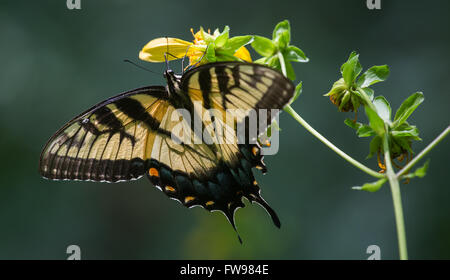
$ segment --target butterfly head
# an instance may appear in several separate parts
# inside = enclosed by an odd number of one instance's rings
[[[175,76],[175,74],[173,70],[172,69],[168,69],[164,71],[164,74],[163,74],[166,79],[167,79],[171,76]]]
[[[181,76],[177,75],[176,75],[174,71],[170,69],[168,69],[164,71],[164,76],[167,81],[167,88],[169,93],[174,94],[179,90],[180,86],[180,82]]]

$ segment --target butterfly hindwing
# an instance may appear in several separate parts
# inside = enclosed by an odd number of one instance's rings
[[[250,63],[234,62],[221,62],[202,65],[189,71],[182,76],[180,84],[181,91],[189,96],[192,103],[199,102],[202,106],[193,106],[202,110],[215,110],[214,119],[205,117],[204,113],[197,110],[196,114],[203,116],[203,122],[206,129],[216,130],[212,134],[222,131],[222,138],[230,131],[236,136],[238,124],[245,122],[248,128],[249,114],[254,109],[258,124],[257,133],[253,138],[247,130],[244,144],[237,144],[237,137],[235,143],[215,143],[218,158],[223,162],[223,170],[227,169],[232,179],[230,184],[236,184],[238,188],[234,192],[228,209],[223,210],[232,224],[234,225],[232,213],[238,207],[242,207],[240,198],[245,197],[249,200],[261,204],[273,219],[275,225],[280,226],[279,218],[260,195],[260,189],[254,178],[252,171],[253,167],[259,168],[265,173],[266,169],[260,147],[255,136],[262,134],[272,122],[276,115],[270,110],[275,109],[281,109],[293,98],[294,88],[292,82],[276,71],[265,66]],[[230,125],[225,118],[228,111],[233,115],[235,122]],[[265,109],[263,117],[265,122],[260,122],[260,109]],[[212,122],[216,126],[208,126]]]

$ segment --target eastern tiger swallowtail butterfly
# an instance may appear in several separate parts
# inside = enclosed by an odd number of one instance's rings
[[[40,158],[39,171],[43,177],[53,180],[73,180],[111,182],[127,181],[147,176],[151,182],[168,196],[179,201],[187,207],[201,206],[210,211],[219,210],[223,212],[235,230],[234,213],[237,208],[244,207],[242,197],[260,204],[268,213],[276,226],[280,228],[280,222],[275,212],[260,195],[260,189],[251,171],[255,167],[266,173],[260,144],[256,143],[235,144],[199,143],[192,141],[174,141],[170,131],[175,127],[168,116],[177,109],[186,109],[193,119],[195,114],[201,114],[193,103],[200,103],[204,109],[213,109],[224,114],[227,109],[257,110],[262,109],[281,109],[293,98],[294,88],[292,82],[275,70],[261,65],[241,62],[219,62],[206,64],[186,71],[182,76],[175,75],[171,69],[164,72],[168,86],[152,86],[135,89],[110,98],[94,106],[71,120],[55,133],[45,145]],[[236,122],[246,121],[245,113],[237,117]],[[187,135],[194,137],[196,133],[193,128]],[[268,124],[276,117],[268,114]],[[259,134],[268,127],[260,128]]]

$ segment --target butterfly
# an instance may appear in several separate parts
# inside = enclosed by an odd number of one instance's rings
[[[187,121],[182,124],[183,139],[175,137],[172,132],[178,127],[173,120],[180,108],[190,120],[203,116],[205,110],[214,110],[215,114],[201,120],[201,128],[206,129],[218,120],[224,121],[226,112],[236,111],[234,120],[229,127],[228,133],[235,134],[238,125],[249,121],[249,110],[272,109],[282,109],[294,96],[294,84],[277,71],[262,65],[243,62],[217,62],[202,65],[188,70],[181,75],[176,75],[171,69],[164,71],[167,86],[149,86],[128,91],[103,101],[77,116],[67,123],[52,136],[45,146],[40,157],[39,172],[45,178],[53,180],[72,180],[110,182],[128,181],[147,176],[152,183],[170,198],[177,200],[187,207],[200,206],[209,211],[222,211],[235,230],[234,214],[236,209],[244,206],[241,198],[260,204],[268,213],[276,226],[280,228],[280,221],[276,213],[260,195],[260,189],[254,177],[252,169],[256,167],[264,173],[268,170],[264,163],[260,145],[257,141],[253,143],[223,143],[211,141],[196,141],[202,133]],[[266,123],[270,125],[275,116],[268,110]],[[258,136],[268,129],[266,125],[258,128]],[[251,138],[246,134],[247,141]]]

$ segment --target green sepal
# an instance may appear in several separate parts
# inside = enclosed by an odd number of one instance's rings
[[[387,180],[386,178],[383,178],[379,180],[374,182],[368,183],[366,183],[362,186],[356,186],[351,189],[357,190],[361,190],[371,192],[375,192],[379,190]]]

